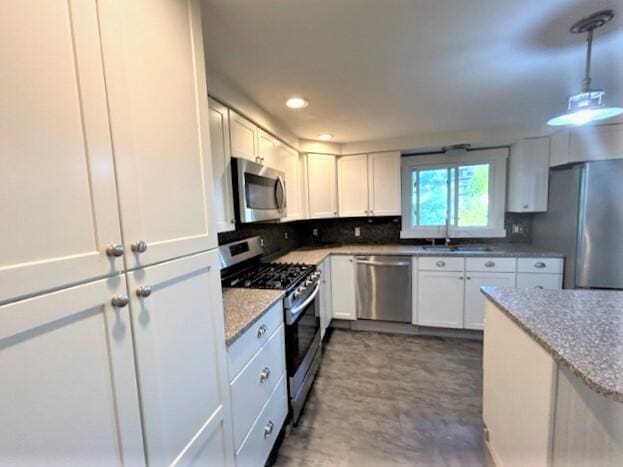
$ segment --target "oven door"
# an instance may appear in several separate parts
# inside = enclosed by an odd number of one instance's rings
[[[245,223],[266,220],[277,220],[287,215],[286,202],[285,173],[241,158],[232,158],[236,173],[239,212],[240,222]]]
[[[286,337],[286,359],[288,375],[295,378],[294,385],[298,387],[307,373],[312,360],[316,352],[320,346],[320,342],[318,338],[320,334],[320,320],[318,316],[319,298],[317,286],[313,293],[300,305],[293,310],[286,310],[286,326],[285,331]]]

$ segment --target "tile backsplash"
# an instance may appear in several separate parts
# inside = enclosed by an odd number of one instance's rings
[[[418,239],[400,239],[401,221],[400,217],[378,217],[369,219],[363,218],[329,219],[300,221],[289,223],[263,223],[237,224],[234,232],[219,233],[218,237],[219,245],[257,235],[263,237],[265,253],[270,257],[277,256],[302,245],[310,245],[322,243],[390,243],[415,244],[428,242]],[[506,238],[482,239],[473,238],[467,239],[453,239],[453,242],[470,243],[500,243],[504,242],[515,243],[531,243],[532,214],[505,213]],[[355,235],[355,228],[359,228],[360,236]],[[520,231],[513,234],[513,225]],[[317,228],[317,236],[313,233]]]

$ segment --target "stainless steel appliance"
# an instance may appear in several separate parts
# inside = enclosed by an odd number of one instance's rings
[[[565,267],[564,288],[594,288],[623,289],[623,196],[623,160],[589,162],[561,169],[551,169],[550,174],[548,212],[533,216],[533,243],[538,246],[559,251],[565,255]]]
[[[357,315],[358,319],[365,319],[404,322],[411,322],[412,306],[412,285],[411,258],[407,256],[357,256],[356,261],[356,280],[357,284],[356,291]]]
[[[263,251],[259,237],[253,237],[224,245],[219,248],[221,265],[222,287],[233,287],[285,290],[284,305],[286,367],[287,371],[291,413],[294,425],[298,420],[321,361],[320,345],[321,341],[319,311],[319,294],[320,272],[312,265],[288,263],[262,263],[261,258]]]
[[[269,220],[277,220],[286,216],[287,212],[285,177],[284,172],[241,158],[232,158],[232,165],[236,208],[240,222],[245,223]]]

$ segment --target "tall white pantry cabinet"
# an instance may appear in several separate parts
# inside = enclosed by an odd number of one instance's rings
[[[225,366],[222,304],[216,247],[216,228],[213,216],[208,103],[198,0],[70,0],[66,2],[34,1],[5,3],[0,20],[0,53],[4,70],[0,77],[0,100],[5,110],[0,117],[0,219],[0,374],[0,465],[38,465],[42,464],[109,465],[232,464],[231,420]]]

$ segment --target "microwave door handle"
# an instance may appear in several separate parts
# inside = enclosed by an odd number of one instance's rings
[[[285,183],[282,177],[278,176],[277,181],[275,185],[275,199],[278,209],[282,209],[286,207],[286,200]]]

